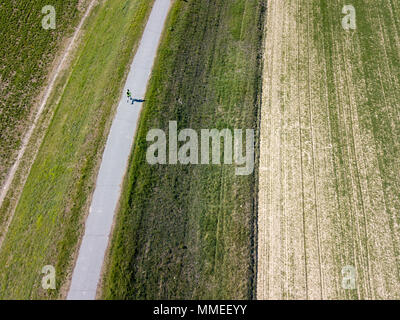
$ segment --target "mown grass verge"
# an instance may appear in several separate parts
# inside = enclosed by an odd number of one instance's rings
[[[251,298],[253,294],[253,230],[256,175],[236,176],[232,165],[164,165],[150,166],[146,161],[146,136],[149,129],[158,128],[168,132],[168,121],[178,120],[178,129],[191,128],[196,130],[218,128],[257,129],[260,96],[261,52],[265,1],[241,0],[225,1],[221,0],[213,1],[175,1],[170,13],[146,96],[146,102],[142,112],[123,192],[104,277],[101,297],[108,299],[158,299]]]
[[[78,241],[80,236],[100,158],[116,105],[119,99],[129,63],[132,59],[153,2],[145,0],[133,1],[103,1],[94,10],[87,23],[87,30],[72,67],[72,71],[40,148],[24,188],[13,219],[0,251],[0,297],[11,299],[40,299],[60,297],[72,267]],[[44,265],[53,265],[56,269],[57,290],[44,291],[41,287],[41,270]]]

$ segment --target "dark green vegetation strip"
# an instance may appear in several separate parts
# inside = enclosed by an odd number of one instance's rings
[[[214,1],[201,0],[184,2],[176,0],[171,11],[149,87],[137,134],[128,175],[126,179],[103,288],[103,297],[108,299],[225,298],[251,298],[253,291],[253,224],[255,212],[255,175],[236,177],[233,166],[171,165],[151,166],[146,163],[146,136],[149,129],[158,128],[168,131],[168,121],[178,120],[178,129],[193,128],[199,132],[203,128],[253,128],[257,130],[261,81],[260,77],[261,69],[260,60],[263,29],[263,1],[248,0]]]
[[[82,222],[87,210],[96,172],[103,147],[127,72],[127,67],[132,58],[141,35],[153,2],[146,0],[132,1],[105,1],[96,7],[88,21],[87,30],[67,84],[33,166],[25,186],[14,217],[0,252],[0,298],[16,299],[59,297],[71,268],[78,239],[82,232]],[[41,287],[41,271],[44,265],[53,265],[56,269],[57,289],[46,292]]]
[[[43,30],[41,21],[44,16],[41,12],[42,8],[50,3],[46,0],[9,0],[0,2],[0,23],[1,27],[0,38],[0,187],[3,183],[6,175],[16,156],[16,152],[20,146],[22,138],[26,131],[26,127],[30,125],[29,118],[37,96],[44,84],[48,71],[49,66],[53,61],[61,40],[64,36],[72,32],[80,16],[78,9],[79,0],[55,0],[51,2],[56,11],[56,20],[57,26],[55,30]]]

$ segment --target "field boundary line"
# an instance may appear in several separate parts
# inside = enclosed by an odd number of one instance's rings
[[[310,36],[310,28],[310,7],[308,2],[307,9],[307,67],[308,89],[308,103],[309,105],[308,110],[310,130],[311,140],[311,153],[313,177],[313,184],[314,206],[316,229],[316,237],[318,248],[318,262],[320,282],[320,298],[324,300],[324,285],[323,274],[322,267],[323,269],[321,254],[322,249],[320,237],[320,225],[318,213],[319,209],[319,203],[318,198],[316,170],[315,160],[318,155],[318,147],[315,138],[314,127],[313,123],[314,119],[312,97],[311,71],[311,63],[310,44],[312,40]]]

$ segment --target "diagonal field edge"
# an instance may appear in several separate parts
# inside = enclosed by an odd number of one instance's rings
[[[58,64],[54,73],[50,80],[35,116],[32,124],[23,139],[21,148],[20,148],[16,159],[7,176],[0,194],[0,209],[3,204],[3,202],[7,195],[13,181],[18,168],[21,162],[34,131],[47,103],[51,93],[53,90],[55,83],[67,60],[69,58],[83,26],[93,8],[97,4],[96,0],[92,0],[87,8],[68,45],[59,63]],[[14,215],[15,210],[14,209],[6,224],[3,234],[0,238],[0,248],[2,244]]]

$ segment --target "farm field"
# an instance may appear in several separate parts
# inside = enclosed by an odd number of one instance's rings
[[[137,101],[143,105],[103,267],[97,299],[157,300],[182,299],[320,299],[325,300],[400,299],[400,0],[173,0],[145,97],[138,97],[147,80],[160,30],[149,22],[145,38],[153,41],[143,41],[129,77],[128,72],[155,0],[53,0],[57,15],[57,30],[44,30],[41,25],[43,1],[10,0],[0,3],[0,190],[12,180],[6,178],[30,127],[34,128],[25,152],[0,207],[0,299],[63,299],[67,296],[101,162],[105,172],[102,186],[106,192],[121,188],[114,167],[122,168],[116,158],[127,154],[132,137],[125,134],[128,113],[123,113],[124,130],[110,130],[119,101],[126,110],[124,86],[129,87]],[[254,130],[255,166],[250,175],[237,175],[238,164],[173,164],[170,131],[172,121],[177,124],[177,132],[189,128],[196,131],[199,143],[204,129]],[[86,233],[94,240],[81,250],[82,264],[76,282],[80,285],[84,276],[94,278],[93,265],[100,267],[102,253],[108,240],[103,221],[111,223],[111,210],[117,198],[109,196],[113,205],[107,205],[100,194],[92,224],[97,227]],[[160,129],[166,133],[166,164],[150,164],[146,157],[150,144],[148,136],[151,129]],[[42,268],[48,264],[56,267],[56,290],[42,289]],[[342,25],[344,5],[355,7],[356,24],[352,30],[345,30]],[[68,42],[89,4],[94,4],[75,43],[71,48]],[[164,19],[169,3],[153,11],[152,23]],[[219,153],[222,159],[229,155],[227,139],[221,132]],[[96,293],[94,281],[89,289],[70,290],[87,297]],[[52,87],[42,113],[38,107],[47,87]],[[113,150],[102,158],[107,138],[113,142]],[[95,253],[92,265],[84,252]],[[72,52],[65,61],[59,54],[63,52]],[[199,148],[197,158],[203,160],[203,148]],[[188,142],[179,138],[177,149]],[[243,154],[249,151],[244,144],[239,152]],[[37,126],[31,126],[37,112]],[[214,151],[214,144],[208,144],[208,151]],[[59,75],[50,86],[53,74]]]
[[[242,0],[227,1],[223,0],[175,1],[170,13],[146,96],[127,176],[124,183],[123,192],[102,286],[101,299],[248,299],[254,297],[254,249],[255,185],[256,174],[236,177],[233,165],[149,165],[146,160],[147,141],[146,136],[149,130],[155,128],[168,131],[169,121],[177,121],[178,129],[191,128],[197,131],[204,128],[227,128],[248,129],[257,128],[260,103],[261,67],[261,51],[264,16],[264,1]]]
[[[76,253],[77,245],[82,232],[82,227],[88,208],[89,201],[104,144],[126,75],[125,68],[132,59],[153,2],[146,0],[132,1],[101,1],[94,9],[85,26],[85,33],[66,81],[65,87],[60,93],[60,100],[52,107],[55,111],[30,172],[7,233],[0,249],[0,299],[51,299],[64,297]],[[57,277],[56,290],[46,291],[41,287],[42,269],[46,265],[55,265]],[[2,215],[0,229],[4,228],[4,220]]]
[[[41,21],[44,16],[40,11],[49,1],[39,0],[31,1],[27,0],[21,1],[11,0],[0,2],[0,23],[1,27],[0,40],[0,166],[0,190],[11,166],[14,162],[23,137],[32,122],[41,90],[46,82],[47,76],[58,51],[62,46],[62,41],[72,32],[80,17],[87,1],[69,0],[56,0],[51,2],[57,12],[56,20],[57,26],[55,30],[43,30]]]
[[[342,28],[342,8],[348,1],[277,0],[268,2],[264,63],[263,101],[261,111],[258,214],[258,246],[257,299],[400,299],[400,227],[400,118],[400,1],[351,0],[356,12],[357,29],[346,31]],[[355,287],[344,290],[342,269],[347,266],[355,269]]]

